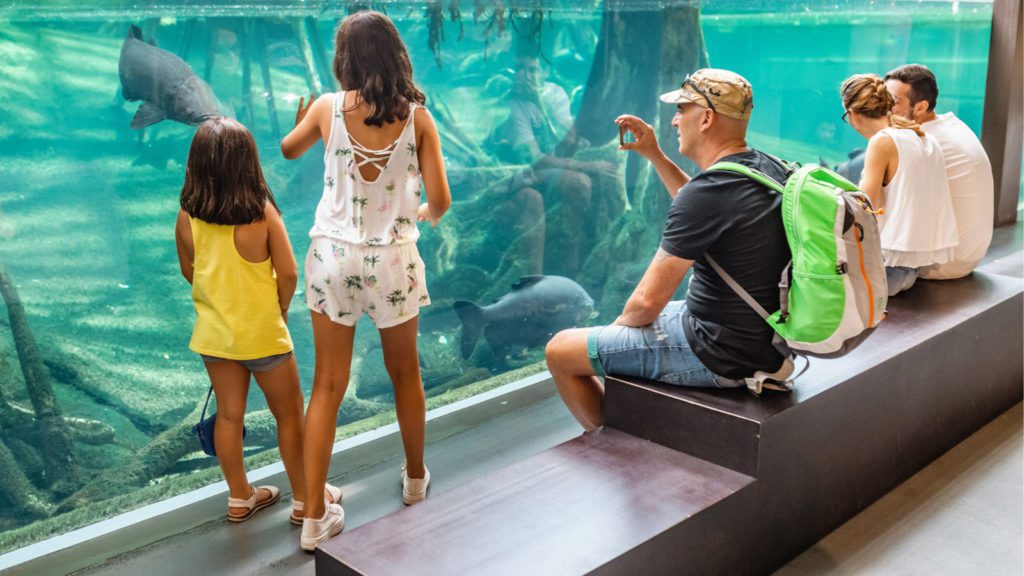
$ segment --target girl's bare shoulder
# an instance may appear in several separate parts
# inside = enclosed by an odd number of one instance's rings
[[[413,115],[415,132],[418,137],[426,133],[437,132],[436,124],[431,113],[429,111],[425,106],[420,105],[415,108]]]

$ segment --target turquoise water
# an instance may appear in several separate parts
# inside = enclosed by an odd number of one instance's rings
[[[298,97],[333,85],[329,70],[335,23],[344,3],[233,5],[229,10],[199,3],[108,6],[101,11],[85,2],[52,2],[39,6],[17,3],[0,11],[0,266],[17,295],[28,331],[0,314],[0,531],[0,551],[220,478],[214,460],[200,456],[184,430],[208,386],[201,362],[186,349],[193,318],[190,296],[174,255],[173,226],[192,127],[168,120],[137,132],[128,126],[139,105],[119,98],[118,56],[131,23],[161,48],[184,59],[216,94],[224,112],[248,124],[258,141],[266,179],[278,198],[298,261],[304,262],[312,214],[321,193],[322,163],[315,152],[294,163],[281,159],[277,142],[290,129]],[[992,5],[984,2],[705,2],[699,13],[694,2],[630,2],[624,12],[609,17],[600,1],[511,4],[499,15],[488,1],[476,19],[467,1],[459,24],[444,10],[443,38],[431,49],[431,12],[423,3],[385,3],[410,49],[414,69],[439,125],[455,203],[438,230],[424,230],[420,243],[433,304],[421,312],[420,357],[431,407],[543,369],[542,345],[496,349],[482,339],[467,359],[460,353],[461,325],[452,307],[457,299],[489,304],[523,275],[543,273],[570,276],[595,300],[591,324],[612,322],[655,250],[667,198],[639,163],[630,163],[615,149],[613,117],[629,111],[665,123],[672,112],[657,108],[656,97],[705,61],[744,74],[756,88],[750,143],[791,160],[838,162],[863,140],[839,120],[838,84],[851,73],[884,71],[914,60],[931,66],[940,81],[939,111],[952,110],[979,132]],[[551,93],[562,94],[586,144],[575,150],[546,150],[555,159],[532,163],[504,149],[499,138],[522,67],[515,55],[534,55]],[[382,366],[377,332],[365,321],[358,329],[353,377],[339,423],[348,435],[392,421],[390,384]],[[35,404],[48,385],[62,415],[84,420],[66,424],[76,432],[69,453],[79,480],[69,487],[54,478],[52,447],[40,440]],[[315,358],[301,284],[289,318],[305,394],[309,392]],[[253,466],[276,458],[261,395],[251,392],[248,451]],[[28,332],[49,379],[21,367],[15,340]],[[115,490],[98,490],[96,479],[115,480]]]

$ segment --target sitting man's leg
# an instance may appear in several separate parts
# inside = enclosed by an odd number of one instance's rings
[[[588,335],[594,328],[580,328],[561,331],[550,340],[546,348],[546,358],[549,370],[556,383],[561,398],[573,415],[588,432],[603,424],[603,409],[604,385],[596,375],[588,355]]]
[[[568,330],[558,333],[549,343],[547,349],[548,366],[563,399],[570,411],[588,431],[603,424],[604,387],[601,379],[606,373],[644,378],[675,385],[718,388],[741,386],[744,382],[718,377],[702,364],[687,342],[682,325],[685,306],[683,301],[670,302],[652,324],[642,327],[632,327],[616,325]]]

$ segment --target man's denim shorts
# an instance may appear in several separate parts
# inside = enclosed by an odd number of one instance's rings
[[[273,369],[281,365],[293,356],[293,352],[290,351],[286,353],[248,360],[234,360],[251,372],[265,372]],[[209,363],[226,361],[228,359],[200,354],[203,361]]]
[[[588,355],[595,373],[599,376],[610,374],[639,377],[675,385],[699,387],[726,388],[742,386],[743,382],[717,376],[702,364],[687,342],[683,328],[684,301],[676,301],[668,304],[656,320],[650,325],[642,327],[629,327],[616,325],[593,327],[588,334],[587,343]]]

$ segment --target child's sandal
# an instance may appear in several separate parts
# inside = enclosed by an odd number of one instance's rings
[[[274,504],[280,499],[280,491],[276,486],[260,486],[252,488],[252,496],[247,499],[240,499],[229,497],[228,502],[229,511],[226,518],[231,522],[243,522],[253,516],[256,512]],[[231,514],[230,508],[246,508],[245,512],[240,514]],[[261,490],[267,491],[270,495],[261,499],[257,498]]]
[[[304,502],[292,499],[291,503],[292,511],[289,519],[291,524],[300,526],[303,524],[304,512]],[[326,483],[325,490],[330,497],[327,501],[332,504],[341,504],[343,499],[342,488]]]

